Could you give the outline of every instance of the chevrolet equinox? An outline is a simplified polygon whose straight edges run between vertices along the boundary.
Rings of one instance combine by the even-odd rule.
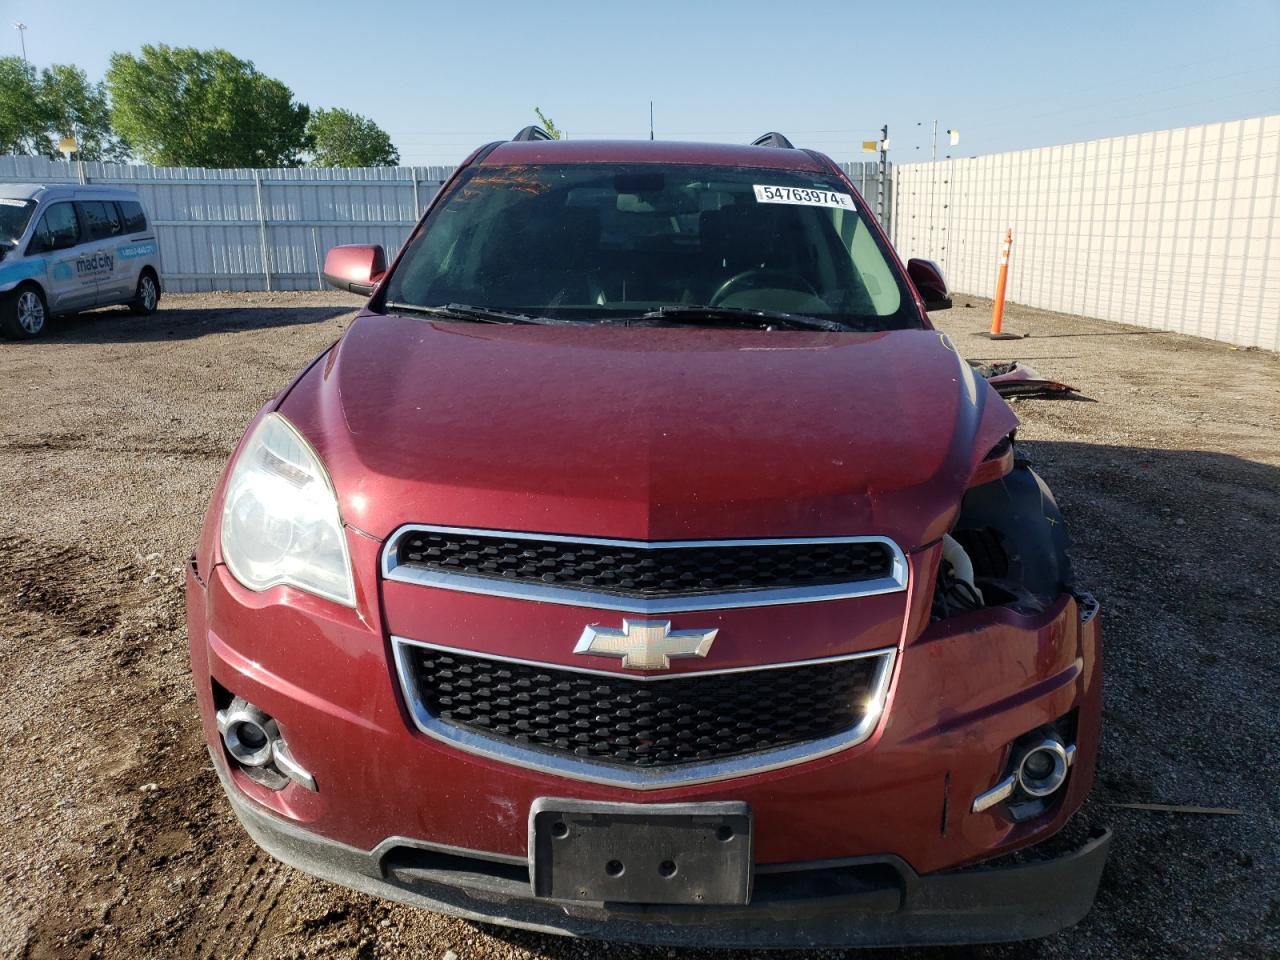
[[[1016,416],[926,316],[951,302],[936,264],[900,261],[852,183],[831,160],[770,133],[751,146],[638,142],[556,142],[532,128],[476,151],[444,185],[392,264],[379,246],[337,247],[325,259],[328,282],[370,298],[346,332],[255,416],[217,487],[186,577],[192,666],[208,747],[231,805],[255,841],[282,861],[339,884],[463,918],[583,937],[677,945],[780,947],[974,942],[1040,937],[1080,920],[1092,904],[1110,840],[1105,829],[1056,838],[1090,791],[1099,734],[1101,692],[1099,606],[1072,581],[1063,515],[1015,442]]]

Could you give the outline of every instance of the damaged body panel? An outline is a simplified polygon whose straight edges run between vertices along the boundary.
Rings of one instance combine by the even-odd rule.
[[[973,585],[984,591],[986,604],[999,602],[1030,613],[1041,609],[1074,586],[1068,554],[1069,538],[1066,523],[1050,491],[1025,458],[1015,453],[1013,469],[1001,479],[967,490],[962,502],[959,516],[950,535],[968,561]]]
[[[1045,378],[1031,365],[1016,361],[989,363],[971,362],[976,372],[988,382],[1001,396],[1006,398],[1025,397],[1075,396],[1079,394],[1075,387]]]

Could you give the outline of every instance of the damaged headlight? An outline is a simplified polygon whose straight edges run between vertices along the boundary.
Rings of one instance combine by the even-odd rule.
[[[333,485],[318,456],[285,417],[273,413],[264,418],[244,445],[227,484],[221,530],[222,557],[235,578],[250,590],[259,591],[284,583],[349,606],[354,606],[354,590],[347,547]]]

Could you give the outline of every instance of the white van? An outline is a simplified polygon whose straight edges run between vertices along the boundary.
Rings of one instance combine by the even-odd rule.
[[[0,184],[0,335],[15,339],[33,338],[42,334],[50,317],[113,304],[127,304],[135,314],[146,315],[156,311],[161,293],[160,253],[156,235],[136,193],[116,186]]]

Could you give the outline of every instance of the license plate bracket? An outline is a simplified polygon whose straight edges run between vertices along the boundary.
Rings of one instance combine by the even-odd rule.
[[[630,804],[539,798],[532,806],[529,823],[530,874],[535,896],[563,900],[649,904],[748,904],[752,877],[752,817],[747,803],[731,801],[683,804]]]

